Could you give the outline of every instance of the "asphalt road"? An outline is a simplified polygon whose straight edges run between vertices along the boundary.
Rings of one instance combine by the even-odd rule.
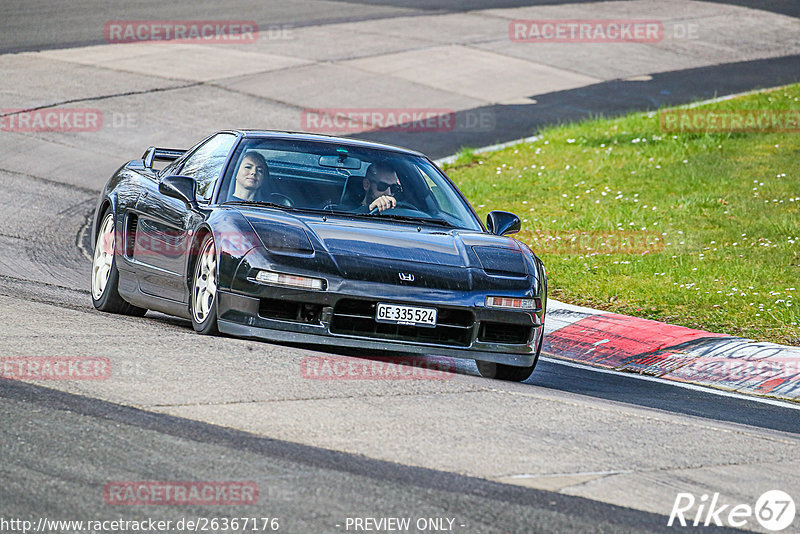
[[[573,3],[586,3],[585,0],[470,0],[465,2],[457,0],[399,0],[346,2],[326,0],[236,0],[222,3],[212,0],[201,0],[190,2],[163,2],[156,0],[146,0],[133,3],[122,0],[104,1],[101,9],[97,9],[97,1],[81,0],[67,3],[44,0],[10,0],[3,3],[3,17],[0,21],[0,53],[17,52],[91,45],[104,43],[101,29],[108,20],[199,20],[234,19],[255,21],[262,27],[285,25],[296,27],[420,14],[455,12],[479,9]]]
[[[472,362],[461,361],[453,378],[438,382],[374,383],[319,383],[302,378],[298,370],[303,358],[326,355],[320,347],[293,347],[222,338],[199,338],[187,322],[152,313],[141,319],[107,316],[93,310],[87,289],[89,266],[80,245],[98,191],[118,153],[126,153],[151,133],[134,133],[135,143],[112,132],[103,139],[31,134],[3,138],[0,185],[7,198],[0,213],[0,355],[98,355],[110,358],[116,371],[111,380],[92,383],[41,383],[37,385],[0,381],[1,517],[74,519],[278,516],[287,532],[339,532],[346,517],[454,517],[464,532],[629,532],[663,530],[676,492],[721,492],[730,502],[746,502],[767,489],[800,487],[796,448],[800,440],[798,409],[543,361],[526,384],[509,384],[480,379]],[[479,146],[529,135],[531,128],[599,113],[614,114],[800,80],[800,58],[790,55],[657,73],[645,81],[614,80],[534,96],[538,104],[490,105],[458,112],[489,111],[497,126],[490,131],[447,136],[375,132],[360,136],[422,149],[432,156],[445,156],[464,145]],[[95,3],[5,2],[0,23],[0,53],[62,48],[101,43],[97,30],[108,20],[230,18],[231,9],[262,24],[304,26],[464,11],[478,2],[343,2],[309,1],[216,3],[202,0],[193,4],[105,2],[101,11]],[[251,507],[123,507],[106,505],[101,492],[113,480],[243,480],[256,480],[261,491],[258,505]],[[50,65],[42,71],[25,71],[6,94],[44,94],[49,104],[69,98],[51,95],[45,85],[60,83],[71,92],[73,80],[54,81]],[[130,78],[113,89],[77,79],[74,95],[114,101],[141,81]],[[132,108],[185,109],[161,87],[141,89],[148,99]],[[797,17],[797,2],[761,2],[758,7]],[[180,125],[167,121],[153,131],[162,137],[189,137]],[[575,2],[479,2],[481,8]],[[24,151],[41,145],[47,152]]]
[[[456,123],[466,122],[469,117],[490,117],[491,123],[499,127],[491,132],[471,130],[456,131],[447,136],[426,132],[409,133],[386,131],[375,131],[353,135],[359,138],[415,148],[437,158],[451,155],[463,147],[480,147],[527,137],[530,133],[548,125],[575,122],[592,117],[612,117],[631,112],[657,110],[662,107],[715,98],[720,95],[740,93],[756,89],[785,85],[800,82],[800,54],[777,58],[733,63],[654,74],[649,80],[615,80],[578,88],[535,96],[536,103],[526,104],[485,106],[457,112]]]
[[[6,0],[2,5],[3,16],[0,20],[0,53],[83,46],[103,43],[102,34],[97,30],[110,20],[148,20],[152,19],[175,20],[230,19],[254,20],[261,26],[289,24],[294,27],[418,14],[461,12],[476,9],[503,8],[539,5],[587,4],[601,0],[354,0],[346,2],[322,0],[238,0],[222,3],[211,0],[197,0],[190,3],[146,0],[133,3],[120,0],[103,1],[102,9],[97,9],[97,3],[91,0],[79,0],[67,3],[44,0]],[[796,17],[800,14],[800,7],[795,0],[711,0],[724,4],[740,5]]]
[[[394,517],[454,519],[451,532],[617,532],[667,532],[665,517],[580,498],[437,471],[418,468],[305,446],[140,410],[24,384],[5,384],[0,389],[4,485],[0,486],[1,516],[38,522],[41,517],[56,520],[154,519],[178,521],[182,518],[263,517],[280,518],[280,532],[344,532],[348,517]],[[255,481],[259,490],[257,504],[233,506],[120,506],[106,503],[102,489],[109,482],[131,480]]]

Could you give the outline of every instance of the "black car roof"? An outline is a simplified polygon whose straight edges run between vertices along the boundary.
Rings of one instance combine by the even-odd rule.
[[[295,140],[347,145],[355,147],[376,149],[381,150],[387,150],[415,156],[427,157],[420,152],[401,147],[381,143],[321,134],[314,134],[302,132],[241,129],[232,131],[240,134],[247,138]]]

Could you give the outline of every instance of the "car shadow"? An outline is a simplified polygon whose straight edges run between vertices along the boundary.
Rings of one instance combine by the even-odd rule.
[[[473,360],[466,358],[455,358],[431,354],[412,354],[388,350],[354,348],[323,344],[297,343],[266,340],[255,338],[228,336],[220,333],[221,337],[238,340],[312,351],[320,353],[319,357],[324,358],[328,356],[350,358],[357,358],[374,362],[394,365],[419,370],[425,370],[434,373],[444,373],[459,374],[469,376],[480,376]],[[193,330],[192,324],[190,320],[172,316],[150,310],[143,319],[188,329]],[[424,374],[418,372],[420,380],[426,378]],[[400,369],[397,373],[402,374],[407,369]],[[336,342],[335,338],[330,338],[332,343]]]

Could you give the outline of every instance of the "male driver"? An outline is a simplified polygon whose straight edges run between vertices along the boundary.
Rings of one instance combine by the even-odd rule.
[[[366,193],[361,205],[367,207],[367,211],[371,212],[376,208],[379,212],[396,207],[396,202],[395,194],[402,190],[399,180],[396,173],[392,167],[385,163],[379,162],[372,164],[367,170],[363,182],[363,187]]]

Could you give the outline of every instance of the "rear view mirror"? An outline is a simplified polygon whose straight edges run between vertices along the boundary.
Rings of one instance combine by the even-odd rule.
[[[355,170],[361,168],[362,162],[358,158],[350,157],[343,155],[337,156],[321,156],[319,160],[319,166],[346,169]]]

